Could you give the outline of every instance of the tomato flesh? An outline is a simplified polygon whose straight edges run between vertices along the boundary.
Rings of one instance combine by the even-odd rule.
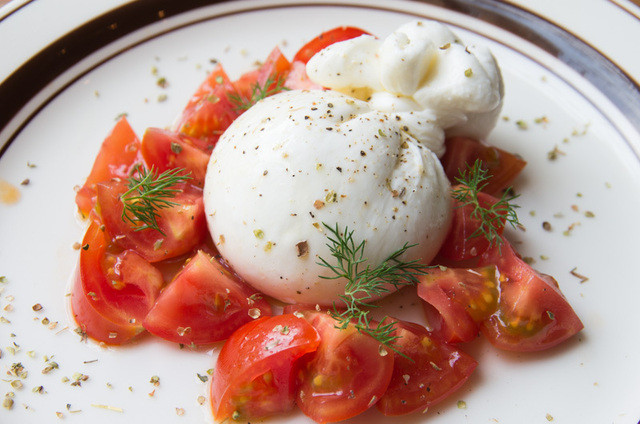
[[[417,293],[439,313],[434,330],[449,342],[470,341],[478,324],[480,330],[495,347],[515,351],[535,351],[551,348],[572,336],[584,328],[582,323],[559,289],[556,281],[549,276],[540,274],[520,258],[506,239],[502,238],[501,242],[483,253],[475,262],[479,267],[497,268],[497,279],[491,278],[481,269],[449,269],[433,272],[428,277],[422,277]]]
[[[268,302],[217,261],[201,251],[198,251],[162,292],[143,322],[144,327],[151,333],[170,341],[185,344],[205,344],[225,340],[237,329],[258,316],[271,316],[271,308]]]
[[[118,253],[112,253],[106,237],[98,222],[92,222],[88,229],[83,240],[83,247],[80,254],[79,267],[75,277],[72,290],[71,305],[74,317],[82,329],[89,337],[108,344],[121,344],[130,340],[143,331],[142,321],[153,305],[163,284],[163,279],[160,272],[136,253],[130,250]]]
[[[204,187],[204,181],[211,151],[206,152],[201,149],[198,139],[156,128],[150,128],[146,130],[142,140],[141,149],[142,154],[148,167],[154,169],[159,173],[177,168],[182,168],[185,170],[183,174],[188,174],[190,178],[189,182],[199,187]]]
[[[474,205],[465,205],[454,198],[453,209],[453,217],[449,232],[438,254],[439,263],[450,264],[454,266],[456,262],[463,261],[477,257],[489,249],[491,244],[487,238],[479,231],[482,221],[472,215],[474,209]],[[478,202],[482,208],[489,209],[498,202],[498,199],[485,193],[478,192]],[[498,219],[493,220],[490,224],[498,235],[503,234],[506,218],[504,215]],[[453,187],[453,190],[462,186],[458,185]]]
[[[556,281],[552,277],[538,273],[518,256],[508,241],[503,240],[501,248],[495,247],[483,255],[480,264],[495,263],[500,273],[500,298],[497,311],[482,323],[481,330],[493,345],[502,349],[517,351],[536,351],[550,348],[564,341],[583,329],[584,325],[561,292]]]
[[[418,295],[430,305],[437,310],[437,314],[431,314],[427,311],[430,324],[439,338],[449,343],[468,342],[476,338],[479,331],[479,324],[493,314],[496,310],[499,297],[499,289],[495,266],[489,266],[475,269],[437,268],[430,270],[428,274],[420,277],[420,283],[418,287]]]
[[[399,337],[395,342],[398,352],[394,352],[394,368],[391,380],[385,393],[376,405],[383,414],[389,416],[403,415],[418,411],[423,411],[428,407],[434,405],[449,396],[464,384],[477,365],[476,361],[468,355],[455,347],[434,339],[423,326],[413,323],[396,321],[394,335]]]
[[[300,408],[304,413],[318,423],[336,422],[350,418],[363,412],[375,404],[384,394],[392,375],[394,359],[392,354],[377,341],[371,337],[360,332],[351,324],[345,329],[335,328],[336,321],[324,312],[304,312],[305,316],[320,334],[321,342],[316,352],[303,359],[300,373],[301,383],[297,401]]]
[[[466,171],[478,159],[482,161],[482,168],[487,170],[487,175],[491,177],[482,191],[493,196],[500,196],[505,189],[511,186],[513,181],[526,165],[526,161],[513,154],[501,149],[467,137],[453,137],[445,141],[446,151],[441,161],[446,174],[452,184],[456,184],[456,178],[460,176],[461,172]]]
[[[98,209],[108,233],[121,248],[134,250],[147,260],[153,262],[168,259],[188,253],[196,246],[202,242],[207,234],[203,203],[201,190],[189,184],[183,184],[172,188],[183,190],[170,200],[178,205],[158,210],[157,224],[162,232],[154,229],[146,229],[138,231],[129,223],[122,219],[123,204],[120,197],[129,189],[123,181],[113,180],[108,182],[97,184],[98,202]]]
[[[219,137],[226,129],[239,115],[229,96],[236,96],[237,92],[222,66],[218,65],[196,91],[189,101],[177,123],[178,132],[192,137],[204,139],[211,145],[215,145]]]
[[[234,419],[255,419],[287,411],[293,408],[297,389],[296,376],[297,360],[305,354],[315,351],[320,341],[319,333],[307,321],[292,314],[287,314],[267,318],[263,318],[247,323],[235,332],[224,345],[217,359],[211,390],[211,397],[215,420]]]

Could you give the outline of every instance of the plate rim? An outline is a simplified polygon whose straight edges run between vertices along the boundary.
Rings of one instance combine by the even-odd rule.
[[[163,0],[151,2],[132,1],[111,9],[72,29],[46,46],[13,71],[0,85],[0,98],[12,99],[11,102],[0,102],[0,133],[4,132],[27,105],[53,81],[88,56],[136,31],[163,20],[201,8],[219,4],[232,3],[233,0],[184,0],[180,2]],[[636,131],[640,134],[640,85],[624,70],[593,46],[561,26],[531,11],[503,0],[412,0],[416,2],[460,13],[493,25],[537,46],[577,72],[612,102]],[[137,41],[99,61],[45,98],[17,124],[0,147],[0,159],[20,133],[39,112],[67,87],[83,75],[118,54],[158,36],[213,18],[208,16],[160,31]],[[254,3],[234,2],[239,5],[230,14],[245,13],[250,11],[288,7],[320,6],[335,7],[352,7],[412,13],[401,9],[382,5],[368,4],[355,0],[342,2],[286,0],[282,1]],[[13,13],[34,4],[37,0],[26,0],[4,17],[0,17],[0,22]],[[630,140],[623,137],[640,161],[640,156]],[[37,71],[44,68],[50,71],[45,73]]]

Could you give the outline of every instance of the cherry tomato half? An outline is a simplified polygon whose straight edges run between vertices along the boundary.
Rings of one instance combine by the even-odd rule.
[[[480,265],[495,264],[500,274],[500,297],[497,311],[482,323],[481,330],[493,345],[502,349],[516,351],[536,351],[550,348],[562,342],[583,329],[583,324],[561,292],[555,279],[547,275],[538,273],[518,256],[505,238],[500,248],[496,246],[482,256]]]
[[[420,277],[420,283],[417,288],[418,294],[425,301],[428,320],[435,334],[441,339],[448,343],[468,342],[476,338],[479,332],[479,324],[493,314],[496,310],[499,297],[499,289],[495,265],[482,268],[471,269],[461,268],[434,268],[426,275]],[[432,313],[428,306],[435,308],[437,313]]]
[[[423,326],[413,323],[394,320],[396,329],[394,335],[399,337],[395,342],[398,352],[394,352],[394,369],[391,381],[385,393],[376,405],[383,414],[389,416],[402,415],[418,411],[422,411],[446,398],[464,384],[477,365],[476,361],[464,352],[455,347],[433,338]]]
[[[116,243],[124,249],[134,250],[150,262],[155,262],[175,257],[189,252],[203,241],[207,234],[203,203],[201,190],[189,184],[181,184],[171,188],[182,190],[169,200],[177,205],[158,210],[157,224],[162,232],[150,228],[137,231],[131,224],[122,219],[122,212],[124,207],[121,197],[129,188],[123,181],[113,180],[108,182],[97,184],[98,202],[98,209],[108,233]]]
[[[302,359],[300,375],[301,383],[297,401],[299,408],[308,416],[318,423],[336,422],[350,418],[363,412],[374,405],[384,394],[391,378],[394,360],[392,352],[370,336],[360,332],[351,324],[345,329],[336,328],[336,321],[324,312],[303,312],[304,315],[320,334],[321,342],[316,352]]]
[[[298,369],[296,360],[305,354],[315,351],[320,341],[319,333],[307,321],[292,314],[287,314],[261,319],[249,322],[233,333],[222,349],[218,357],[211,389],[211,396],[215,420],[231,419],[255,419],[287,411],[293,408],[297,389],[296,373]]]
[[[79,266],[72,289],[71,305],[74,317],[82,329],[89,337],[108,344],[121,344],[130,340],[143,331],[142,321],[153,305],[163,284],[163,279],[160,272],[135,252],[130,250],[114,253],[99,223],[93,222],[88,228],[83,240],[83,246],[80,252]]]
[[[487,175],[491,176],[482,192],[499,197],[504,189],[508,188],[526,165],[526,161],[515,155],[506,151],[479,141],[466,137],[453,137],[445,141],[446,151],[441,162],[448,178],[454,184],[462,171],[466,171],[478,159],[482,161],[483,169],[488,170]]]
[[[162,292],[143,322],[144,327],[151,333],[170,341],[185,344],[206,344],[224,340],[240,327],[258,317],[272,315],[269,303],[216,260],[202,251],[198,251]]]

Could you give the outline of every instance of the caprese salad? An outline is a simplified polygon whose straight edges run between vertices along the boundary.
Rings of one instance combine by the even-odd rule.
[[[488,49],[464,45],[448,28],[434,21],[416,21],[404,25],[383,40],[355,27],[339,27],[319,35],[288,60],[276,46],[259,68],[232,80],[219,63],[193,95],[171,129],[147,128],[140,139],[125,118],[120,119],[103,143],[88,178],[75,197],[78,209],[88,222],[72,287],[71,308],[83,335],[112,346],[127,343],[145,332],[183,345],[205,345],[225,341],[217,360],[210,388],[214,419],[244,421],[277,415],[297,407],[317,423],[340,422],[375,406],[383,415],[394,416],[424,411],[459,388],[479,364],[460,347],[482,334],[498,349],[532,351],[550,348],[578,333],[584,327],[552,277],[538,273],[522,259],[502,233],[506,225],[519,226],[510,185],[527,163],[518,156],[484,143],[502,108],[503,88],[499,69]],[[388,316],[373,318],[376,300],[407,285],[424,301],[425,319],[419,324]]]

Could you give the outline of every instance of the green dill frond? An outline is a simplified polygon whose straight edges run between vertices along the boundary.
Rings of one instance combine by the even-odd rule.
[[[128,190],[120,196],[123,206],[121,218],[124,222],[128,222],[136,231],[148,229],[154,229],[165,235],[160,229],[157,222],[158,210],[178,205],[171,200],[182,189],[172,188],[176,185],[187,180],[191,179],[190,174],[184,175],[184,168],[175,168],[164,172],[158,175],[153,166],[150,171],[140,165],[137,169],[139,175],[128,177]]]
[[[285,78],[279,75],[275,79],[273,75],[268,77],[262,86],[259,82],[255,82],[252,86],[252,92],[250,98],[246,99],[239,95],[235,94],[229,94],[228,97],[231,102],[236,106],[234,110],[247,110],[259,101],[281,91],[290,90],[284,86]]]
[[[456,181],[462,185],[452,190],[452,195],[454,199],[461,203],[460,207],[471,205],[473,209],[471,213],[471,217],[479,221],[480,225],[477,230],[472,233],[468,238],[484,237],[488,240],[491,246],[496,245],[500,248],[502,241],[498,230],[502,225],[503,219],[513,227],[515,228],[520,225],[515,209],[519,208],[519,206],[511,202],[519,196],[513,195],[510,189],[505,190],[501,198],[495,204],[488,208],[480,204],[478,197],[483,188],[488,184],[487,182],[491,177],[486,169],[483,169],[481,160],[477,159],[472,166],[467,166],[466,170],[461,171],[460,176],[456,177]]]
[[[374,325],[370,313],[372,308],[378,307],[373,301],[391,291],[389,285],[397,288],[418,283],[418,276],[426,274],[428,266],[416,261],[405,261],[400,258],[406,251],[415,245],[405,245],[388,256],[377,266],[373,268],[364,264],[367,260],[364,254],[366,242],[356,243],[353,236],[354,232],[345,227],[343,234],[336,223],[335,228],[322,224],[330,232],[327,236],[331,256],[335,259],[335,265],[320,256],[318,264],[329,269],[333,275],[319,277],[326,279],[334,279],[343,278],[347,281],[344,294],[339,296],[347,308],[341,311],[334,302],[334,307],[330,314],[337,322],[335,327],[345,329],[352,322],[361,333],[368,334],[381,343],[395,350],[393,343],[398,337],[394,335],[395,327],[394,322],[384,324],[386,317]]]

